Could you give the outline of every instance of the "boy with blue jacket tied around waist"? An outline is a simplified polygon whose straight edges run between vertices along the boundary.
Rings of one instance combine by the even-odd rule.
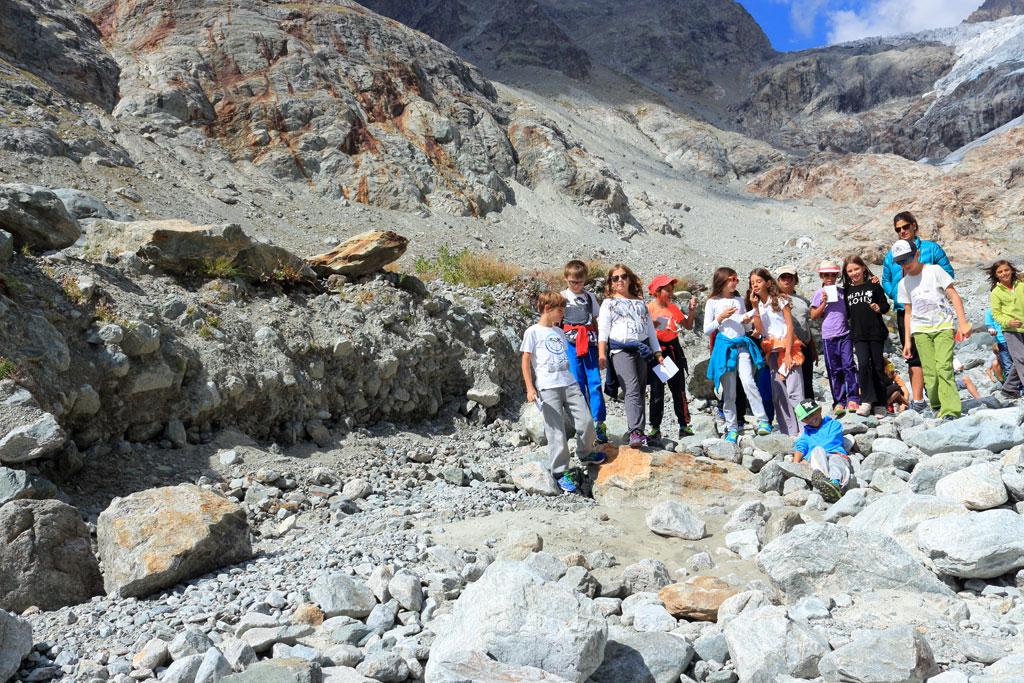
[[[843,442],[843,426],[838,420],[828,416],[823,416],[821,406],[812,399],[807,399],[798,404],[795,409],[796,416],[804,424],[802,432],[794,443],[793,462],[807,461],[812,470],[811,485],[820,493],[826,502],[833,503],[840,499],[851,475],[851,464]]]

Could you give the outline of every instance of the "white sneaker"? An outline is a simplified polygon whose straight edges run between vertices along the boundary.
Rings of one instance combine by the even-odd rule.
[[[857,408],[856,413],[859,416],[867,416],[871,414],[872,407],[870,403],[863,403]]]
[[[873,408],[873,415],[877,418],[884,418],[888,416],[888,409],[884,406],[877,406]]]

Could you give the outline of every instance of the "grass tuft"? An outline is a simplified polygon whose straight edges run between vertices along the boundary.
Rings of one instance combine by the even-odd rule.
[[[8,358],[0,356],[0,381],[10,378],[16,373],[16,365]]]
[[[421,256],[416,258],[414,268],[417,275],[424,280],[441,280],[450,284],[459,284],[474,288],[509,283],[517,279],[523,273],[519,267],[499,260],[487,254],[472,252],[467,249],[455,252],[446,245],[439,248],[437,255],[432,258]]]

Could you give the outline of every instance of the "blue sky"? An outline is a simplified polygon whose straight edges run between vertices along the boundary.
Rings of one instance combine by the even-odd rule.
[[[766,32],[775,48],[781,51],[793,51],[872,36],[896,34],[957,25],[981,4],[983,0],[738,0],[754,17]]]

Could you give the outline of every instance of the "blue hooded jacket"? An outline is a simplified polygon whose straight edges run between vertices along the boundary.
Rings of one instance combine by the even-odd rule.
[[[891,251],[887,251],[883,266],[882,287],[886,294],[893,302],[896,310],[902,311],[904,307],[898,303],[898,286],[903,277],[903,268],[894,262]],[[915,242],[921,263],[938,265],[951,276],[955,278],[955,273],[945,252],[937,243],[916,237]]]

